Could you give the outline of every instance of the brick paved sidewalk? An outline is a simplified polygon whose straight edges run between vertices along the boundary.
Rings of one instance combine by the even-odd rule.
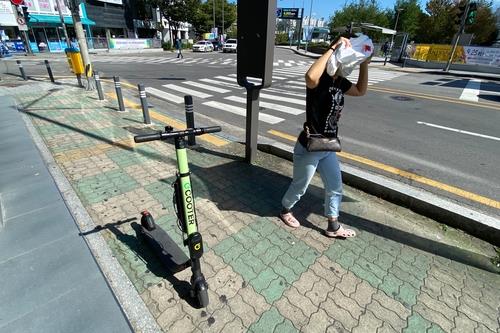
[[[35,89],[12,90],[20,105],[29,116],[86,208],[111,249],[158,323],[165,331],[180,332],[343,332],[499,332],[500,276],[432,253],[440,248],[433,240],[415,241],[412,233],[391,226],[394,220],[417,226],[433,222],[405,209],[388,204],[348,187],[345,191],[342,221],[358,230],[358,237],[344,241],[328,239],[321,234],[325,222],[322,216],[322,191],[317,178],[295,213],[305,225],[297,230],[288,229],[275,217],[280,207],[280,200],[290,181],[291,163],[259,152],[257,165],[250,166],[242,162],[243,146],[229,142],[216,146],[198,139],[201,147],[188,151],[200,225],[206,248],[201,267],[209,283],[210,304],[207,309],[194,309],[186,299],[190,270],[174,275],[163,269],[149,249],[137,239],[136,230],[140,210],[149,209],[160,225],[171,233],[180,245],[181,239],[171,201],[175,167],[175,150],[171,144],[162,142],[134,145],[132,135],[145,131],[140,112],[130,111],[120,114],[109,104],[98,102],[94,96],[75,88],[55,90],[49,84],[37,84]]]

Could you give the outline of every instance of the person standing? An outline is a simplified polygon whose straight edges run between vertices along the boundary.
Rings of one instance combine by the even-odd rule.
[[[342,195],[342,183],[340,166],[335,152],[329,151],[320,151],[310,152],[306,149],[307,143],[307,133],[302,130],[294,147],[293,164],[293,179],[282,199],[282,209],[279,215],[284,223],[293,228],[298,228],[301,224],[294,216],[291,210],[304,194],[316,170],[320,173],[325,189],[324,213],[327,218],[327,227],[324,232],[327,237],[348,238],[356,235],[352,229],[344,229],[338,220]],[[329,59],[338,47],[343,44],[347,47],[352,47],[349,39],[341,37],[330,45],[329,49],[311,65],[305,76],[306,86],[306,122],[303,127],[315,129],[317,134],[321,134],[326,137],[337,137],[338,131],[338,123],[344,104],[344,95],[355,96],[362,96],[367,92],[368,76],[368,66],[371,56],[366,59],[360,66],[359,76],[356,84],[351,83],[348,79],[338,75],[338,71],[330,76],[327,71],[327,66]]]
[[[175,47],[177,51],[177,58],[183,58],[182,49],[182,44],[180,39],[178,38],[176,38],[175,43]]]

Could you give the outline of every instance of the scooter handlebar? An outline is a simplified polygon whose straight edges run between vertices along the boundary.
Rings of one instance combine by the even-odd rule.
[[[196,128],[188,129],[179,131],[163,132],[158,132],[153,134],[149,134],[134,136],[134,142],[139,143],[157,140],[166,140],[172,138],[189,136],[190,135],[194,135],[196,136],[210,133],[221,132],[221,126],[210,126],[212,127]]]

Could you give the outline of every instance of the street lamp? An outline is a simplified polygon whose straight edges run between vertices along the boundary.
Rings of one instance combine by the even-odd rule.
[[[400,14],[400,12],[404,10],[404,8],[397,8],[397,14],[394,29],[397,33],[397,26]],[[395,34],[393,34],[391,38],[390,50],[389,54],[392,54],[393,46],[394,42],[394,38]],[[387,53],[386,53],[384,62],[384,66],[386,65],[387,57]]]

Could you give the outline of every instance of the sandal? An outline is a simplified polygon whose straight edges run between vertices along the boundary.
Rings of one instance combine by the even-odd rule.
[[[341,224],[338,230],[334,231],[328,229],[330,228],[325,229],[325,234],[327,237],[334,238],[346,239],[347,238],[352,238],[356,236],[356,232],[354,230],[350,229],[344,229],[342,225]]]
[[[300,226],[300,222],[295,218],[291,212],[287,212],[289,213],[280,213],[279,217],[284,223],[293,228],[297,228]]]

